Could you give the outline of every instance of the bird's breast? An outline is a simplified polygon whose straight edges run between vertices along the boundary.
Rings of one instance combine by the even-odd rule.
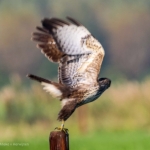
[[[93,86],[95,87],[90,86],[90,87],[85,93],[84,92],[81,100],[78,104],[78,107],[85,104],[89,103],[96,100],[101,94],[100,90],[99,92],[99,87],[97,86]]]

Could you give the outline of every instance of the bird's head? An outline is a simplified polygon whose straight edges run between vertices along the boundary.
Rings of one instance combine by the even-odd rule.
[[[98,81],[101,91],[104,91],[109,88],[111,84],[111,80],[107,78],[99,78]]]

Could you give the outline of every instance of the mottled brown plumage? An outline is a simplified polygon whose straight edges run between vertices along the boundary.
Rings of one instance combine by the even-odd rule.
[[[91,102],[95,100],[110,86],[111,82],[108,78],[102,78],[98,79],[99,74],[104,55],[104,50],[102,46],[91,34],[86,28],[73,18],[68,18],[67,18],[70,22],[55,18],[47,19],[42,20],[42,27],[37,27],[38,32],[33,33],[32,39],[39,42],[38,46],[50,61],[55,62],[59,64],[58,73],[58,77],[59,83],[53,82],[34,75],[27,75],[32,79],[39,81],[43,85],[45,90],[49,92],[52,95],[59,98],[62,104],[62,108],[58,115],[58,120],[67,120],[75,110],[78,107],[87,103]]]

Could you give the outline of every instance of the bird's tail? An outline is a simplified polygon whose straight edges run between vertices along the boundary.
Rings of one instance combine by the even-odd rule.
[[[42,88],[47,91],[45,92],[49,92],[53,97],[57,97],[62,99],[63,98],[68,96],[69,94],[69,88],[62,84],[54,82],[51,81],[37,76],[30,74],[28,74],[27,77],[29,77],[29,78],[37,81],[41,83],[41,85],[45,86]]]

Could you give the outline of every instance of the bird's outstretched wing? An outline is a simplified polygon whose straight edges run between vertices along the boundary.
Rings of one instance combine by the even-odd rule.
[[[33,34],[33,39],[42,42],[37,46],[40,47],[45,54],[50,60],[55,62],[59,62],[59,79],[60,83],[70,86],[74,86],[78,84],[78,83],[91,84],[92,80],[96,81],[99,73],[101,64],[104,56],[104,52],[103,48],[100,43],[96,40],[86,28],[74,19],[68,17],[69,22],[55,18],[48,19],[44,19],[42,22],[43,28],[38,27],[37,29],[41,31],[42,33],[37,32]],[[90,83],[89,77],[91,77],[91,81]]]
[[[59,50],[57,45],[54,39],[53,40],[53,36],[49,33],[49,31],[41,27],[37,27],[38,32],[34,32],[32,36],[32,40],[40,42],[37,46],[37,47],[41,49],[41,52],[45,54],[45,55],[50,61],[55,62],[59,62],[59,61],[64,54],[63,52]]]

